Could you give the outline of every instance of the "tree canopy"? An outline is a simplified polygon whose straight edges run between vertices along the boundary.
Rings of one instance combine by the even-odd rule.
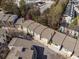
[[[59,24],[59,22],[62,16],[66,6],[68,2],[68,0],[64,0],[63,2],[63,0],[59,0],[58,4],[57,4],[54,6],[50,8],[49,17],[50,15],[51,19],[47,21],[49,21],[49,26],[56,29],[55,26],[56,28]]]
[[[26,12],[26,4],[24,0],[20,0],[19,5],[20,3],[20,7],[19,7],[21,14],[21,16],[25,16]]]
[[[79,16],[78,16],[74,18],[71,24],[69,24],[69,28],[76,28],[74,27],[78,26]]]
[[[68,5],[66,4],[70,1],[68,0],[55,0],[56,2],[56,4],[52,5],[50,9],[47,10],[47,12],[45,12],[42,14],[40,14],[40,12],[39,8],[36,8],[35,5],[32,4],[30,8],[26,6],[29,6],[25,4],[27,3],[23,0],[19,0],[21,1],[19,3],[20,7],[16,7],[18,6],[14,3],[14,0],[2,0],[1,2],[1,6],[4,10],[14,13],[12,14],[16,14],[19,15],[23,17],[27,15],[26,14],[30,17],[31,17],[31,19],[35,21],[50,27],[54,29],[57,29],[59,26],[60,19],[61,19],[66,6]],[[30,4],[29,3],[29,5],[30,5]]]
[[[14,2],[13,0],[2,0],[1,3],[1,8],[4,8],[2,9],[13,14],[21,15],[20,14],[18,7]]]

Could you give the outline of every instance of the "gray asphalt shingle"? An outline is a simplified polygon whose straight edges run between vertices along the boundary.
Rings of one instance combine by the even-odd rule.
[[[48,39],[49,41],[54,33],[54,30],[47,28],[49,29],[47,29],[43,32],[41,36],[44,38]]]
[[[63,47],[72,52],[73,52],[76,41],[76,39],[72,38],[67,36],[64,41],[63,43]]]
[[[31,20],[28,20],[26,21],[21,25],[26,28],[32,24],[35,23],[35,22]]]
[[[63,33],[56,32],[56,33],[52,39],[53,42],[58,45],[61,45],[66,35],[62,34]]]

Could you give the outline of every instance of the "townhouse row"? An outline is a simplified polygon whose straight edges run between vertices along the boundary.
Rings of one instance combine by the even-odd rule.
[[[18,17],[17,15],[8,14],[0,13],[0,26],[8,26],[12,25],[17,21]]]
[[[23,33],[31,33],[29,34],[33,35],[34,39],[39,40],[40,40],[46,44],[54,44],[56,46],[58,46],[56,47],[60,50],[58,51],[62,51],[64,49],[68,54],[72,56],[73,55],[79,56],[79,51],[78,53],[79,49],[78,50],[79,46],[78,43],[79,45],[79,40],[72,38],[67,35],[60,33],[54,30],[42,25],[31,20],[28,20],[24,22],[23,21],[22,26],[21,24],[18,28],[17,26],[18,30],[21,30],[25,32]]]
[[[13,26],[17,29],[15,30],[19,29],[17,30],[22,31],[27,34],[27,33],[31,34],[34,38],[36,40],[40,40],[45,44],[50,44],[48,45],[54,44],[58,49],[60,51],[64,50],[65,51],[71,56],[75,55],[75,56],[79,57],[79,48],[78,50],[79,46],[78,43],[79,45],[79,40],[77,39],[72,38],[67,35],[63,34],[52,29],[42,25],[31,20],[26,20],[25,22],[24,18],[20,18],[18,19],[16,18],[15,20],[15,18],[14,16],[11,20],[10,17],[12,16],[10,15],[9,17],[8,14],[5,14],[8,16],[3,16],[3,17],[4,18],[0,19],[0,21],[4,27],[3,23],[4,25],[5,23],[5,27],[6,25],[9,27],[12,26]],[[9,21],[8,22],[9,18],[10,20],[10,23],[8,23]],[[6,21],[2,21],[6,19],[7,19]],[[9,24],[11,25],[9,26],[6,24]],[[1,13],[0,18],[1,18],[1,14],[2,15]],[[16,23],[15,21],[17,19]]]

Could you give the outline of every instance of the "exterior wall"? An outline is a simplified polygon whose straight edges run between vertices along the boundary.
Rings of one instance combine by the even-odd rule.
[[[79,36],[79,32],[74,30],[69,29],[62,26],[61,26],[59,30],[60,32],[67,33],[68,30],[69,34],[68,32],[69,36],[75,37],[74,36],[78,37]]]
[[[54,42],[52,44],[56,45],[55,46],[60,48],[62,46],[60,45],[59,45]]]
[[[46,44],[48,43],[48,39],[44,38],[41,38],[41,41]]]
[[[76,10],[76,15],[79,16],[79,8],[76,7],[77,6],[79,7],[79,5],[76,5],[74,7],[75,12]],[[78,24],[79,24],[79,23],[78,22]]]
[[[36,40],[40,40],[40,35],[35,33],[34,34],[34,39]]]
[[[41,2],[52,3],[52,1],[50,0],[26,0],[26,3],[34,3]]]
[[[47,3],[44,5],[40,7],[40,12],[43,13],[46,9],[50,8],[53,3],[52,1],[51,3]]]
[[[69,51],[66,49],[64,47],[61,51],[62,54],[64,54],[64,56],[68,57],[73,53]]]
[[[23,32],[27,33],[27,28],[23,27]]]
[[[45,1],[41,0],[25,0],[26,4],[29,3],[33,3],[42,2],[40,1],[44,2],[49,3],[47,2],[51,3],[54,1],[49,0],[43,0]],[[15,2],[19,7],[20,5],[19,4],[20,0],[15,0]]]
[[[24,30],[23,29],[22,30],[21,25],[18,25],[16,28],[20,31]]]
[[[75,6],[78,6],[76,5],[75,4],[74,9],[77,13],[79,13],[79,9]]]
[[[9,46],[7,47],[11,50],[14,46]]]
[[[29,29],[27,29],[28,33],[32,34],[31,33],[31,30]]]
[[[53,43],[52,43],[50,46],[52,45],[53,46],[55,47],[53,48],[56,48],[58,52],[59,52],[65,56],[69,57],[69,56],[73,53],[68,50],[64,48],[63,47],[61,51],[59,51],[60,47],[60,46]],[[49,40],[45,38],[41,38],[41,41],[40,38],[40,34],[38,34],[34,32],[34,38],[36,40],[37,40],[42,43],[46,45],[47,45],[48,41]],[[33,34],[33,31],[32,31],[28,29],[28,32],[31,34]],[[27,28],[24,27],[24,31],[27,32]],[[53,45],[52,44],[55,44]],[[11,48],[11,47],[10,46],[10,48]]]
[[[40,7],[40,12],[42,13],[48,8],[50,8],[53,3],[56,3],[54,1],[48,0],[43,0],[45,1],[41,0],[31,0],[31,1],[29,0],[25,0],[26,4],[31,3],[36,3],[41,1],[46,3],[46,4]],[[16,2],[15,3],[19,6],[17,7],[21,6],[19,4],[20,0],[16,0]]]
[[[64,48],[60,51],[59,50],[60,46],[53,43],[51,44],[55,44],[51,46],[53,46],[58,49],[56,50],[62,53],[62,54],[70,56],[72,52],[71,52],[68,50]],[[40,34],[38,34],[34,32],[34,38],[36,40],[38,40],[43,43],[47,45],[48,41],[49,40],[45,38],[41,38],[41,41],[40,39]],[[27,33],[27,28],[25,27],[23,27],[23,31]],[[28,29],[28,32],[31,34],[33,34],[33,31],[32,31]],[[10,49],[14,46],[9,46],[9,50]],[[20,26],[19,28],[21,28]],[[71,32],[70,31],[70,33],[71,33]]]
[[[32,35],[33,35],[33,31],[28,29],[28,32]]]

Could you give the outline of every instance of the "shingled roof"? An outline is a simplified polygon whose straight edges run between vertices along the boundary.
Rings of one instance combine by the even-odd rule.
[[[23,23],[24,18],[19,18],[15,24],[20,25]]]
[[[16,15],[10,15],[12,16],[8,19],[8,23],[9,22],[15,23],[13,22],[19,17]]]
[[[50,40],[54,33],[54,30],[53,30],[49,28],[46,29],[46,30],[42,32],[41,36],[42,38],[46,38],[46,39]]]
[[[30,41],[26,39],[17,38],[13,38],[9,44],[8,46],[10,47],[11,45],[13,47],[8,55],[6,59],[12,59],[10,58],[14,59],[18,59],[18,57],[22,57],[24,59],[30,59],[35,58],[34,54],[33,56],[34,52],[37,53],[34,48],[32,51],[31,47],[32,49],[32,46],[37,44],[39,44],[33,41]],[[22,51],[22,48],[26,48],[25,51]]]
[[[2,21],[7,21],[11,15],[12,14],[6,14],[5,17],[3,17]]]
[[[77,46],[75,49],[76,38],[75,40],[74,38],[67,36],[69,35],[63,34],[61,33],[47,27],[35,22],[31,20],[26,20],[22,25],[22,26],[31,30],[32,31],[34,31],[34,33],[38,34],[42,37],[40,38],[45,38],[49,40],[50,40],[51,36],[55,33],[53,32],[56,32],[54,36],[52,38],[53,43],[55,43],[55,44],[60,46],[63,45],[63,48],[67,49],[69,51],[73,52],[74,48],[75,50],[75,54],[79,55],[78,52],[79,50]],[[78,46],[78,44],[76,45]]]
[[[53,42],[58,45],[62,45],[63,40],[64,40],[66,35],[58,32],[56,32],[56,33],[52,39]]]
[[[29,20],[25,21],[22,25],[22,26],[27,28],[28,27],[35,22],[31,20]]]
[[[20,57],[23,59],[32,59],[33,55],[33,50],[31,50],[32,44],[30,43],[33,43],[29,41],[24,39],[17,38],[13,38],[9,45],[10,46],[14,46],[11,50],[7,57],[5,58],[8,59],[18,59]],[[25,48],[25,51],[23,53],[22,49]]]
[[[38,23],[34,23],[30,25],[29,26],[28,28],[33,31],[37,29],[36,28],[40,26],[40,24]]]
[[[4,13],[0,13],[0,20],[2,20],[2,18],[3,18],[5,14]]]
[[[77,39],[72,38],[67,36],[64,41],[63,43],[63,47],[72,52],[73,52],[75,46],[76,40]]]
[[[45,29],[47,29],[47,27],[42,25],[40,25],[36,30],[35,28],[35,33],[42,35],[41,34]]]

